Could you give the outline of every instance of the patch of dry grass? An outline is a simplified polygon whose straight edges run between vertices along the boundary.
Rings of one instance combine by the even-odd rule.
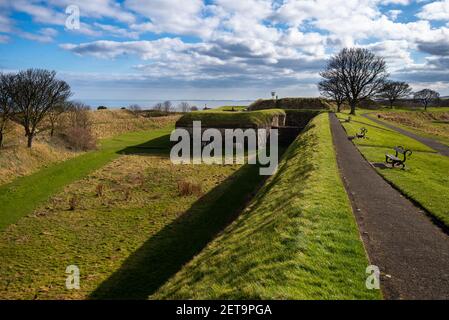
[[[199,211],[205,211],[206,216],[216,212],[207,211],[209,207],[226,189],[203,198],[200,194],[180,195],[178,189],[178,182],[188,176],[192,184],[200,186],[205,194],[220,185],[238,170],[241,166],[173,165],[167,157],[130,155],[122,156],[84,179],[71,184],[32,213],[5,229],[0,236],[0,299],[81,299],[86,297],[121,267],[125,260],[147,241],[156,235],[165,241],[160,232],[187,211],[193,218]],[[81,269],[81,290],[69,290],[65,288],[66,266],[76,264]],[[170,235],[168,240],[173,241],[175,235]],[[152,267],[146,263],[143,267]]]
[[[365,283],[366,277],[365,269],[368,263],[349,201],[338,172],[327,113],[321,114],[311,121],[307,128],[292,144],[282,158],[277,174],[271,177],[239,217],[192,260],[149,298],[156,299],[377,299],[382,297],[379,291],[366,289]]]
[[[131,131],[137,131],[161,128],[176,122],[180,117],[180,115],[176,115],[170,116],[149,118],[141,116],[137,116],[128,110],[98,110],[96,111],[91,111],[89,115],[94,133],[98,139],[108,138],[123,133]]]
[[[56,132],[54,137],[50,137],[49,131],[44,131],[37,135],[30,151],[26,146],[26,140],[23,129],[19,124],[11,123],[11,127],[5,138],[5,148],[0,150],[0,185],[8,183],[19,177],[29,175],[45,167],[74,157],[83,153],[69,150],[63,140],[58,137],[58,132]],[[93,134],[99,139],[104,139],[119,135],[127,132],[147,130],[162,128],[175,123],[180,115],[154,118],[137,117],[127,110],[101,110],[101,111],[89,111],[89,120],[92,125]]]
[[[64,161],[81,153],[68,150],[58,138],[51,138],[47,135],[37,136],[35,141],[31,150],[26,147],[26,138],[24,135],[22,127],[12,123],[12,128],[5,137],[5,147],[0,150],[0,185],[10,182],[16,178],[21,176],[25,176],[33,173],[42,168],[57,162]]]
[[[405,127],[411,128],[416,130],[422,134],[432,136],[449,144],[449,112],[435,111],[431,112],[417,111],[412,112],[386,112],[380,113],[382,118],[383,119]]]

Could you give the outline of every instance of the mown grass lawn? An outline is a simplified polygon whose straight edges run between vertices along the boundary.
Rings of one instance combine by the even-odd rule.
[[[373,299],[382,298],[379,290],[368,290],[365,286],[366,275],[365,270],[369,264],[359,234],[349,201],[339,175],[330,131],[328,115],[323,113],[313,120],[306,130],[289,148],[283,156],[278,173],[269,180],[237,220],[225,229],[223,233],[153,295],[152,299]]]
[[[245,203],[263,179],[258,173],[258,166],[173,165],[166,155],[153,155],[153,150],[142,147],[153,147],[162,143],[167,137],[151,143],[127,149],[128,155],[124,155],[86,177],[69,185],[35,210],[4,230],[0,235],[0,298],[5,299],[73,299],[98,298],[145,299],[205,246],[234,216]],[[69,264],[80,267],[81,290],[69,290],[65,288],[66,268]],[[180,194],[178,187],[179,181],[186,181],[200,187],[200,193]],[[70,210],[70,202],[77,198],[75,210]]]
[[[360,115],[355,116],[351,115],[351,122],[344,122],[348,118],[347,114],[340,113],[336,115],[341,121],[349,136],[355,136],[355,134],[359,132],[362,127],[366,128],[368,130],[367,135],[368,139],[358,139],[354,140],[357,145],[375,147],[392,147],[400,145],[406,148],[414,151],[431,152],[437,152],[414,139],[408,137],[398,133],[395,131],[384,126],[378,124]]]
[[[449,226],[449,174],[449,158],[436,153],[431,149],[417,141],[385,127],[377,124],[361,116],[353,116],[350,123],[342,123],[349,135],[353,135],[357,132],[359,132],[361,127],[366,127],[368,131],[367,135],[370,139],[358,139],[354,140],[359,149],[368,161],[375,163],[380,163],[385,162],[385,153],[394,154],[393,146],[400,145],[412,150],[413,154],[406,162],[407,169],[405,170],[386,168],[375,168],[378,172],[406,195],[418,203],[423,207],[432,215],[447,226]],[[339,114],[339,118],[343,120],[348,116]]]
[[[0,186],[0,231],[9,225],[16,222],[21,217],[32,212],[39,204],[45,201],[52,195],[60,190],[66,185],[79,179],[84,177],[91,172],[103,166],[112,160],[119,156],[118,152],[127,147],[143,143],[150,140],[169,134],[173,128],[172,125],[162,129],[135,132],[123,134],[117,137],[103,140],[98,150],[90,152],[57,164],[51,165],[31,175],[19,178],[11,183]]]

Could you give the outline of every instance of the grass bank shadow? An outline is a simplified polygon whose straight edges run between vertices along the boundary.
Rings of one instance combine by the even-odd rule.
[[[138,145],[130,146],[118,151],[117,154],[128,155],[167,155],[170,153],[170,149],[172,145],[169,134],[168,134],[153,139]]]
[[[112,275],[105,281],[90,295],[90,299],[146,299],[197,254],[226,226],[233,221],[262,184],[265,178],[259,175],[259,168],[255,165],[245,165],[226,180],[198,200],[183,214],[147,240],[144,244],[126,259],[119,270]]]

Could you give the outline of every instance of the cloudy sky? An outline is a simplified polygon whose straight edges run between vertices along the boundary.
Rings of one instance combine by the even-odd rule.
[[[316,83],[319,78],[318,74],[328,58],[342,48],[352,46],[368,47],[386,58],[392,78],[409,81],[415,89],[429,87],[449,96],[449,0],[434,1],[418,0],[141,0],[51,0],[45,1],[23,0],[0,0],[0,70],[8,71],[34,67],[53,69],[71,84],[77,99],[252,99],[269,96],[274,89],[282,96],[317,96]],[[80,13],[80,23],[77,29],[75,16],[77,7]]]

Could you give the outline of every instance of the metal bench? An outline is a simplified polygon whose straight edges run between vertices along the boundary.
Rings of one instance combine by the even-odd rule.
[[[348,139],[352,141],[353,140],[357,138],[369,139],[368,138],[367,136],[366,138],[366,134],[368,130],[366,128],[362,127],[360,131],[360,133],[356,133],[356,135],[354,136],[348,136]]]
[[[398,146],[393,148],[395,151],[395,155],[387,154],[386,155],[386,162],[387,164],[391,164],[393,168],[397,165],[402,165],[402,169],[406,168],[405,167],[405,163],[407,159],[407,156],[410,157],[412,153],[412,151],[405,148],[401,146]],[[402,159],[399,158],[399,155],[402,155]]]
[[[364,127],[362,127],[359,134],[358,132],[356,135],[357,138],[366,138],[366,136],[365,136],[368,130]]]

